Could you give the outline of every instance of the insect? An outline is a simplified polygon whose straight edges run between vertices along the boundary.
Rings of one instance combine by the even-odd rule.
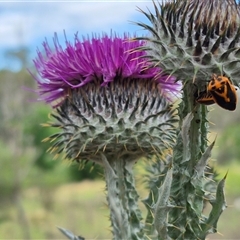
[[[206,90],[205,91],[199,92],[197,97],[196,100],[198,103],[206,105],[210,105],[215,103],[215,101],[211,93]]]
[[[234,86],[229,78],[220,75],[220,76],[213,74],[211,79],[208,84],[205,91],[200,92],[198,95],[197,99],[196,99],[198,103],[208,105],[216,103],[223,108],[232,111],[236,109],[237,97],[237,93],[238,87]]]

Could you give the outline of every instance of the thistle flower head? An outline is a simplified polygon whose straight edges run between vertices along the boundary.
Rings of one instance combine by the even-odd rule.
[[[174,123],[176,119],[175,112],[169,101],[172,95],[178,93],[180,85],[175,82],[175,78],[162,73],[160,68],[151,66],[144,56],[145,51],[133,51],[137,47],[145,45],[143,41],[130,41],[129,35],[125,34],[123,38],[116,35],[88,38],[80,41],[76,35],[74,45],[66,41],[66,49],[62,48],[55,37],[55,51],[51,50],[45,41],[44,46],[46,57],[40,51],[34,64],[40,76],[36,78],[39,88],[38,92],[42,99],[49,103],[54,103],[56,108],[52,116],[57,120],[49,125],[58,128],[59,132],[48,138],[53,144],[50,150],[58,154],[65,151],[67,159],[80,160],[92,160],[98,163],[102,153],[109,159],[114,159],[123,156],[129,159],[135,159],[141,156],[150,156],[154,154],[160,154],[165,149],[171,147],[174,141],[175,131]]]
[[[157,7],[157,3],[154,3],[155,9],[155,14],[149,13],[142,11],[152,23],[151,27],[142,23],[137,24],[150,31],[151,36],[143,39],[148,41],[148,47],[140,48],[148,51],[149,59],[164,69],[166,73],[173,74],[179,79],[185,81],[197,79],[207,81],[213,73],[220,75],[225,74],[236,82],[240,77],[239,66],[240,68],[240,49],[239,51],[240,43],[239,39],[240,31],[240,14],[239,7],[234,0],[204,0],[200,1],[192,0],[178,0],[168,2]]]
[[[58,42],[56,34],[54,40],[55,50],[51,50],[46,40],[43,44],[45,51],[45,56],[38,50],[38,57],[34,60],[35,66],[40,76],[36,77],[39,88],[38,92],[42,99],[49,103],[57,100],[62,100],[68,95],[71,90],[83,87],[92,82],[97,82],[102,86],[106,86],[113,81],[121,79],[127,81],[135,79],[144,80],[154,79],[167,98],[179,91],[178,84],[175,83],[175,77],[170,77],[162,72],[160,68],[156,67],[149,68],[149,64],[144,57],[144,51],[134,51],[135,48],[145,45],[143,41],[132,41],[129,35],[125,34],[123,38],[113,34],[110,36],[104,35],[101,37],[94,36],[91,38],[85,38],[81,42],[76,34],[74,45],[66,40],[66,47],[64,50]]]

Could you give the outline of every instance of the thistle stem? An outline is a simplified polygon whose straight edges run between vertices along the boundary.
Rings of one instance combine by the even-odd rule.
[[[102,154],[102,160],[105,172],[105,176],[107,188],[107,199],[109,204],[110,212],[110,217],[113,230],[113,239],[143,239],[143,228],[141,222],[142,217],[137,203],[138,201],[138,195],[136,191],[135,186],[133,175],[133,161],[127,161],[122,158],[116,158],[109,161],[106,156]]]
[[[201,232],[200,221],[202,216],[204,197],[205,193],[203,187],[204,176],[203,175],[197,183],[197,185],[192,183],[196,165],[202,155],[201,151],[205,151],[207,146],[206,129],[206,107],[202,107],[196,106],[193,96],[193,86],[191,82],[189,82],[184,86],[183,93],[183,100],[179,107],[180,117],[180,122],[182,137],[179,137],[174,150],[174,157],[173,161],[174,165],[174,173],[172,189],[172,196],[177,196],[176,203],[179,207],[172,209],[170,218],[173,225],[171,232],[171,237],[174,239],[197,239],[197,233]],[[192,117],[190,118],[186,116],[191,113]],[[183,128],[188,124],[187,130]],[[201,135],[203,131],[204,136]],[[184,138],[186,142],[184,144]]]

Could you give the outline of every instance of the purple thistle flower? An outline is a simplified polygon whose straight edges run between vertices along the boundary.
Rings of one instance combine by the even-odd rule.
[[[54,143],[50,151],[58,153],[65,152],[66,158],[76,160],[91,160],[99,163],[103,152],[107,157],[112,159],[118,154],[123,155],[133,153],[133,158],[157,154],[161,154],[162,150],[172,145],[174,141],[176,114],[169,101],[173,96],[178,94],[180,85],[173,76],[166,75],[159,67],[152,67],[145,57],[145,52],[138,48],[145,45],[143,41],[132,40],[127,33],[122,39],[113,33],[110,37],[104,34],[101,38],[93,35],[92,39],[86,38],[81,41],[75,35],[75,41],[73,45],[66,40],[66,49],[61,48],[55,33],[54,42],[55,50],[51,50],[47,42],[44,42],[45,56],[38,50],[38,57],[33,61],[40,76],[35,77],[39,88],[38,92],[41,98],[55,107],[57,112],[51,115],[58,121],[49,125],[63,130],[47,139]]]
[[[109,36],[105,35],[99,37],[95,36],[91,39],[85,39],[81,42],[76,35],[73,46],[66,39],[66,49],[62,48],[58,42],[56,34],[54,39],[55,51],[51,50],[47,42],[44,43],[45,57],[38,51],[38,58],[34,61],[40,77],[36,77],[39,87],[38,94],[48,103],[53,103],[56,108],[52,116],[56,122],[46,125],[57,128],[58,132],[47,138],[52,144],[49,151],[58,155],[64,153],[66,159],[78,162],[83,165],[89,161],[100,164],[104,167],[107,186],[113,233],[116,239],[143,239],[144,234],[140,211],[137,206],[138,195],[135,189],[132,169],[135,162],[142,157],[150,159],[156,155],[158,159],[165,157],[175,144],[177,113],[169,101],[174,94],[178,94],[180,85],[174,77],[164,74],[160,68],[151,66],[146,59],[144,51],[138,49],[145,46],[143,41],[132,41],[129,35],[125,34],[123,38],[113,35]]]
[[[159,87],[167,98],[171,99],[171,96],[177,94],[180,89],[180,84],[176,82],[175,77],[164,74],[159,67],[151,67],[148,61],[144,57],[145,51],[133,51],[137,48],[144,45],[144,41],[131,41],[131,37],[125,33],[123,38],[119,37],[115,34],[108,36],[103,33],[103,37],[93,36],[92,39],[85,38],[81,42],[76,34],[74,44],[72,44],[66,40],[66,49],[62,48],[55,33],[54,39],[55,50],[51,50],[47,41],[43,43],[45,55],[38,50],[38,57],[33,61],[38,72],[39,76],[34,77],[38,84],[39,90],[37,91],[40,96],[40,100],[44,100],[48,103],[54,103],[55,106],[59,105],[65,97],[69,94],[69,90],[79,88],[89,83],[97,80],[101,86],[105,86],[117,79],[124,79],[128,80],[137,79],[153,80],[157,81]],[[58,99],[58,104],[55,103]]]

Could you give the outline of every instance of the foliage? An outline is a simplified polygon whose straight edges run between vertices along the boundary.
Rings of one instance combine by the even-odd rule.
[[[30,115],[24,119],[23,124],[24,128],[23,129],[25,135],[31,136],[31,142],[34,147],[37,151],[34,163],[36,166],[43,170],[51,170],[56,166],[57,162],[58,161],[52,161],[52,157],[50,155],[47,151],[49,147],[46,143],[42,143],[43,139],[47,136],[52,134],[53,133],[52,129],[48,128],[44,128],[40,125],[47,117],[49,110],[46,106],[41,105],[37,105],[32,111]]]

